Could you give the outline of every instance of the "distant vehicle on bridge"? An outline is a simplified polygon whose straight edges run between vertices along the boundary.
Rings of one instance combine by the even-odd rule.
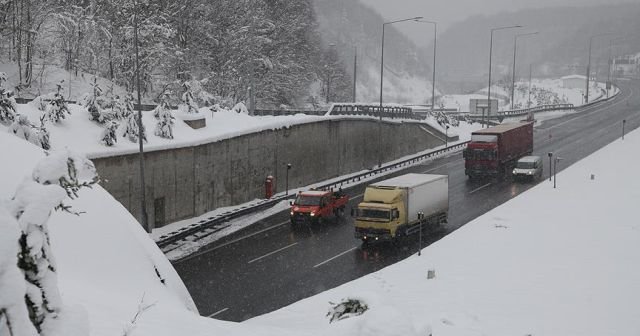
[[[516,161],[524,156],[532,154],[533,148],[533,122],[520,122],[516,123],[502,124],[473,132],[471,136],[471,139],[463,153],[465,161],[465,174],[471,178],[493,177],[503,175],[511,168],[513,167]]]
[[[308,191],[299,192],[295,200],[291,204],[290,215],[291,225],[294,226],[305,224],[320,224],[326,219],[332,216],[340,216],[344,213],[345,207],[349,200],[349,196],[345,194],[340,190],[336,192],[331,191],[313,190]]]
[[[420,227],[428,229],[437,229],[447,221],[449,204],[448,193],[448,175],[420,174],[407,174],[369,185],[366,189],[363,200],[351,214],[356,217],[355,224],[355,238],[361,239],[363,243],[392,240],[420,232]],[[422,220],[419,215],[425,215]]]

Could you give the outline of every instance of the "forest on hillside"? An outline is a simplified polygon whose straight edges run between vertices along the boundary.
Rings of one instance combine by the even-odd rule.
[[[11,62],[19,67],[17,91],[30,87],[47,66],[58,66],[74,73],[80,71],[109,79],[131,91],[135,90],[136,50],[135,40],[137,35],[142,93],[150,100],[156,100],[166,88],[176,87],[178,91],[182,82],[197,79],[211,95],[221,101],[249,101],[250,89],[254,88],[257,108],[288,106],[317,105],[323,100],[351,100],[351,76],[346,74],[345,67],[333,48],[326,47],[320,36],[313,0],[225,0],[217,1],[195,0],[9,0],[0,2],[0,62]]]

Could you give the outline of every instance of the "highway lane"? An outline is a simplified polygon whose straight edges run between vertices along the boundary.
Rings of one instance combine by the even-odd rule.
[[[264,220],[259,224],[197,254],[174,264],[203,315],[231,321],[240,321],[271,311],[380,269],[410,256],[418,250],[418,242],[414,237],[398,244],[385,244],[364,248],[353,237],[353,220],[348,216],[318,227],[309,227],[292,230],[288,224],[288,212],[282,212]],[[640,109],[639,81],[621,83],[622,93],[609,105],[584,108],[583,112],[547,121],[534,128],[534,153],[545,156],[545,178],[550,172],[546,153],[551,151],[564,158],[558,165],[559,171],[620,137],[622,129],[621,120],[627,118],[626,130],[630,131],[640,126]],[[535,185],[534,183],[513,183],[509,178],[484,181],[469,181],[465,176],[461,152],[407,169],[393,175],[415,172],[449,174],[450,204],[449,222],[443,232],[425,236],[424,246],[429,244]],[[361,200],[365,185],[344,190],[353,198],[349,205],[357,204]],[[552,189],[552,184],[546,178],[538,183],[545,183]],[[557,187],[562,188],[561,177]]]

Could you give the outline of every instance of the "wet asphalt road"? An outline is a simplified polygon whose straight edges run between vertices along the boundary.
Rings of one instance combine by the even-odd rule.
[[[396,244],[385,244],[364,248],[353,236],[353,220],[348,215],[317,227],[306,227],[292,230],[288,223],[288,210],[265,219],[259,223],[174,264],[194,299],[202,315],[230,321],[241,321],[272,311],[380,269],[410,256],[418,250],[418,240],[413,238]],[[412,172],[440,174],[448,174],[450,202],[449,222],[444,231],[427,235],[423,241],[424,247],[463,225],[539,183],[546,183],[550,189],[554,186],[548,180],[550,170],[547,152],[553,152],[564,159],[558,165],[559,171],[603,147],[622,135],[622,120],[627,119],[625,128],[628,132],[640,126],[640,81],[619,81],[622,92],[611,102],[581,109],[577,113],[546,121],[534,128],[534,155],[544,156],[544,179],[533,183],[515,183],[508,178],[482,181],[469,181],[464,174],[464,163],[461,151],[380,179]],[[350,207],[361,201],[366,184],[345,190],[351,196]],[[558,187],[562,189],[562,180],[558,179]]]

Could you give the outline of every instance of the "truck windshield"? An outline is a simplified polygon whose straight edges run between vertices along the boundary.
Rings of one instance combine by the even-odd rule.
[[[358,209],[358,217],[360,218],[381,219],[390,220],[390,213],[388,210],[368,209]]]
[[[298,195],[294,203],[295,204],[301,206],[316,206],[320,205],[321,196],[310,196]]]
[[[522,162],[518,161],[516,165],[516,168],[525,169],[531,169],[535,168],[534,166],[534,162]]]
[[[494,160],[496,157],[496,151],[492,149],[465,149],[463,153],[464,158],[470,160]]]

